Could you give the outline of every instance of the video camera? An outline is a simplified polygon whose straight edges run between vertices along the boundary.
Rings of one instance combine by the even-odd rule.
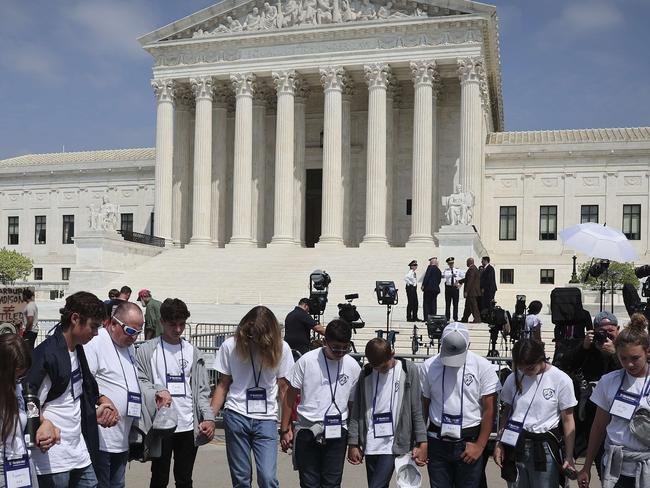
[[[332,278],[323,270],[323,271],[317,269],[310,274],[309,281],[310,294],[309,299],[309,313],[314,316],[321,315],[324,313],[328,300],[328,288]]]
[[[642,284],[640,298],[636,287],[630,284],[624,284],[622,292],[624,303],[627,311],[630,316],[636,313],[642,313],[650,321],[650,279],[646,279]],[[634,269],[634,272],[637,278],[642,279],[650,276],[650,265],[642,265]],[[646,298],[646,302],[642,301],[641,297]]]
[[[346,322],[354,329],[362,328],[365,326],[365,322],[361,318],[356,306],[352,304],[352,301],[359,298],[359,296],[356,292],[355,294],[349,294],[345,296],[346,303],[340,303],[337,305],[339,310],[338,314],[340,318]]]

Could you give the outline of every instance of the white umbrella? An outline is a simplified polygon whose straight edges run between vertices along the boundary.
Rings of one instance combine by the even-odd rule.
[[[638,260],[638,255],[634,248],[623,233],[613,228],[595,223],[583,223],[568,228],[560,232],[560,237],[566,246],[583,253],[591,257],[611,260],[619,262],[628,262]]]

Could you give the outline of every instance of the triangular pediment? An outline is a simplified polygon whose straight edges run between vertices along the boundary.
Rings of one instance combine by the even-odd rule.
[[[264,32],[288,29],[315,28],[328,25],[368,22],[388,22],[396,20],[415,19],[473,14],[492,14],[496,7],[477,2],[465,0],[275,0],[225,0],[144,36],[139,41],[144,45],[161,41],[229,36],[234,34],[251,35]]]

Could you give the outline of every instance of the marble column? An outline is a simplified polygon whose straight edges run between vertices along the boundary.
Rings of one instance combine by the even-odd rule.
[[[294,220],[293,231],[294,241],[298,244],[304,247],[305,211],[306,190],[305,147],[305,110],[306,102],[310,94],[310,88],[303,78],[298,78],[296,85],[296,93],[294,103],[294,127],[295,133],[294,156],[294,177],[293,204]]]
[[[331,66],[320,69],[321,80],[324,90],[324,124],[323,149],[322,221],[321,235],[317,245],[321,246],[330,245],[343,246],[342,231],[343,218],[342,165],[342,90],[346,80],[345,70],[339,66]]]
[[[274,224],[274,229],[271,244],[276,245],[295,245],[293,223],[294,159],[294,103],[297,73],[293,70],[271,72],[276,89],[277,97],[275,160]]]
[[[212,111],[213,81],[211,76],[190,79],[190,84],[195,97],[196,108],[195,125],[194,160],[193,179],[193,202],[192,235],[190,245],[209,245],[211,238],[211,186],[212,180],[211,176],[212,162]]]
[[[483,114],[481,103],[481,81],[485,76],[482,59],[478,57],[457,59],[461,87],[460,142],[459,165],[459,181],[464,192],[473,192],[476,204],[474,208],[478,210],[480,206],[482,181],[480,177],[481,173],[482,129],[482,118]],[[475,214],[473,224],[478,227],[479,220]]]
[[[252,102],[256,79],[252,72],[231,74],[231,78],[236,98],[234,157],[233,186],[233,210],[232,235],[229,244],[233,245],[252,246],[251,226],[252,202],[251,198],[252,184]]]
[[[156,145],[155,183],[154,206],[154,234],[167,240],[171,240],[171,221],[173,166],[174,105],[175,87],[175,81],[170,79],[153,80],[151,84],[157,99]]]
[[[389,245],[394,245],[393,228],[394,200],[394,189],[395,169],[397,164],[399,141],[399,127],[398,123],[399,113],[400,94],[399,82],[393,73],[388,80],[386,105],[387,119],[387,148],[386,163],[387,185],[387,195],[386,230],[386,234]]]
[[[264,247],[266,243],[265,222],[267,193],[266,188],[267,145],[266,140],[267,126],[266,122],[267,110],[271,99],[274,95],[273,90],[265,83],[258,83],[253,97],[253,132],[257,143],[253,145],[252,162],[252,191],[251,230],[254,246]]]
[[[187,85],[183,85],[176,88],[175,107],[173,174],[172,205],[172,236],[173,244],[178,247],[184,244],[182,231],[183,227],[184,211],[187,206],[187,201],[190,181],[185,176],[186,168],[191,165],[190,157],[191,153],[190,148],[191,128],[194,103],[193,94]]]
[[[365,76],[369,89],[368,116],[368,132],[366,149],[367,155],[366,215],[366,231],[361,245],[387,245],[386,230],[387,190],[386,157],[387,136],[386,129],[386,95],[390,66],[384,63],[377,63],[364,66]]]
[[[433,155],[434,149],[432,137],[433,129],[434,106],[433,87],[437,77],[435,62],[431,60],[410,63],[414,85],[413,157],[412,174],[412,200],[411,233],[406,246],[417,245],[431,246],[433,242],[432,230],[431,226],[432,222]]]
[[[227,104],[232,92],[225,83],[217,83],[213,89],[212,122],[212,160],[211,183],[211,204],[212,208],[210,229],[211,241],[214,246],[221,247],[225,246],[225,233],[227,182],[227,115],[228,111]]]
[[[352,234],[350,221],[352,213],[352,179],[351,138],[352,129],[351,124],[351,106],[354,93],[354,85],[351,79],[343,86],[342,97],[342,166],[343,188],[343,231],[342,235],[345,246],[352,246],[357,244],[352,242]]]

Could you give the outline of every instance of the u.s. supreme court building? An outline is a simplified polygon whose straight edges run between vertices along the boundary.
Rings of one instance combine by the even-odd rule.
[[[26,253],[36,261],[33,280],[53,289],[90,289],[103,296],[110,287],[123,284],[154,290],[157,296],[178,296],[210,303],[291,303],[307,293],[308,275],[315,268],[325,269],[333,278],[330,294],[340,301],[345,293],[359,292],[361,303],[373,303],[374,280],[394,280],[401,289],[409,260],[418,259],[422,275],[429,257],[454,255],[462,267],[467,256],[489,254],[497,270],[498,300],[510,309],[516,292],[547,302],[550,289],[568,283],[574,251],[564,246],[557,233],[567,226],[586,221],[606,223],[627,233],[645,264],[650,248],[650,128],[634,128],[504,132],[497,8],[466,0],[278,0],[225,0],[138,39],[153,58],[153,87],[157,123],[155,148],[30,155],[0,161],[0,196],[6,232],[0,232],[0,245]]]

